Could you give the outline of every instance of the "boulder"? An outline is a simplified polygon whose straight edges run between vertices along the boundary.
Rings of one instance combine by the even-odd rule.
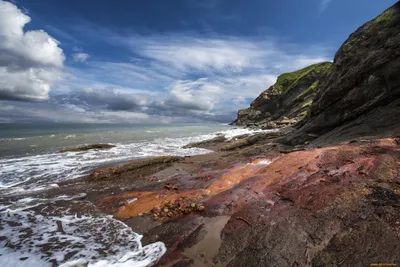
[[[214,146],[227,140],[225,136],[223,135],[218,135],[217,137],[210,139],[198,142],[188,144],[182,147],[186,149],[189,148],[195,148],[193,147],[200,148],[205,148],[209,147]]]

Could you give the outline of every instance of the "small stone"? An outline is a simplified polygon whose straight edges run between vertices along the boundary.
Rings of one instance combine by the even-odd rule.
[[[196,207],[196,203],[191,203],[191,207],[194,208]]]
[[[166,213],[170,212],[169,211],[169,209],[168,208],[164,208],[163,212],[164,211]]]
[[[154,215],[155,214],[159,213],[161,209],[157,207],[153,208],[151,211]]]
[[[143,216],[143,213],[138,213],[138,216]]]
[[[200,211],[204,211],[205,209],[206,208],[202,205],[201,205],[197,207],[197,210]]]

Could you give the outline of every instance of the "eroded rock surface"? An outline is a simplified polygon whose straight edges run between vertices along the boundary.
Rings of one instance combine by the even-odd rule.
[[[103,168],[95,171],[87,178],[91,181],[99,180],[118,179],[125,178],[131,176],[138,178],[161,170],[171,165],[171,163],[178,161],[182,159],[181,157],[173,156],[162,156],[158,157],[154,157],[137,160],[120,166],[107,168]]]
[[[182,266],[366,266],[376,262],[400,263],[398,252],[400,247],[400,147],[395,138],[371,140],[270,156],[261,156],[249,162],[224,161],[179,178],[188,182],[186,186],[173,190],[162,189],[132,192],[108,197],[98,203],[98,207],[121,218],[142,220],[152,218],[160,224],[144,232],[147,242],[153,242],[157,239],[166,243],[168,250],[159,265],[187,264]],[[195,210],[191,212],[161,216],[154,213],[153,208],[161,212],[167,207],[171,208],[184,198],[204,207],[201,211]],[[206,218],[215,218],[215,224],[222,223],[218,236],[219,245],[210,252],[211,240]],[[193,254],[190,248],[196,245],[197,253]]]

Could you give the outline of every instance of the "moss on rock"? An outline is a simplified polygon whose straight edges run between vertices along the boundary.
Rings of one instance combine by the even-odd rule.
[[[283,74],[279,76],[275,85],[275,89],[276,88],[281,91],[285,92],[296,86],[296,85],[300,79],[301,79],[307,75],[311,72],[314,71],[317,73],[325,72],[329,70],[331,68],[332,64],[331,62],[325,62],[321,63],[315,64],[299,70],[292,72]]]

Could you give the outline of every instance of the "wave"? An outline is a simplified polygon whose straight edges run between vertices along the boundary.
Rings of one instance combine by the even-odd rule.
[[[158,241],[143,247],[140,241],[142,236],[132,231],[130,227],[110,216],[98,215],[88,215],[80,216],[58,207],[56,213],[43,215],[32,210],[6,208],[0,211],[0,236],[4,237],[0,242],[0,266],[24,266],[35,267],[54,266],[55,262],[61,266],[66,267],[94,266],[98,267],[107,266],[121,267],[134,266],[152,266],[159,260],[166,250],[164,243]],[[29,204],[36,199],[22,199],[21,203]],[[42,211],[47,208],[51,210],[51,205],[43,207]]]
[[[74,138],[77,136],[74,134],[70,134],[72,135],[68,135],[63,138],[65,139],[69,139]]]

